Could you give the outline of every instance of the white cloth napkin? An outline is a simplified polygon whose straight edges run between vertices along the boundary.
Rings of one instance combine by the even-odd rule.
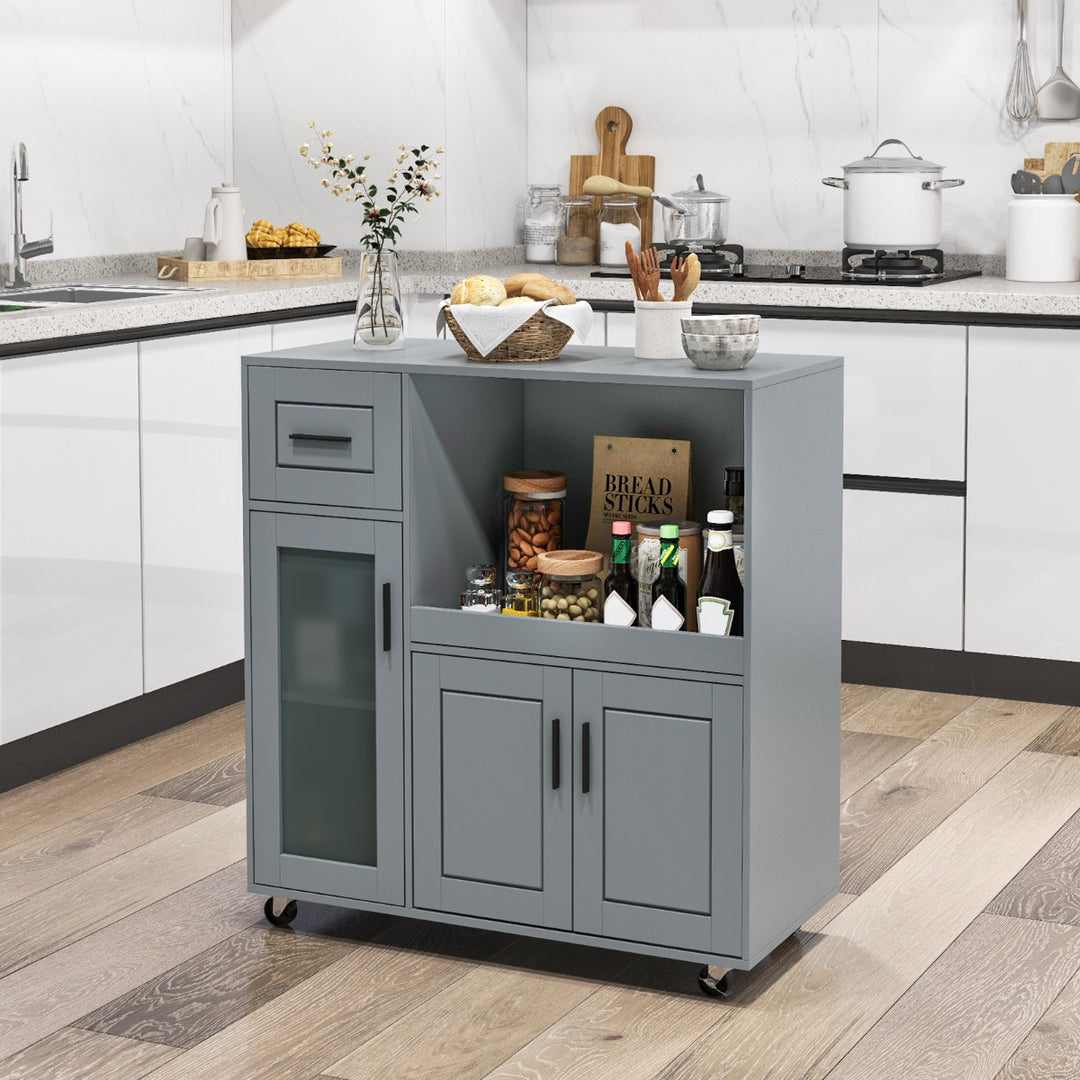
[[[538,311],[543,310],[546,317],[557,319],[572,328],[574,333],[571,340],[583,345],[590,329],[593,314],[591,306],[583,300],[571,305],[561,305],[552,300],[505,306],[451,305],[447,299],[442,305],[442,309],[450,308],[459,326],[480,354],[485,357]],[[440,329],[446,320],[441,309],[437,324]]]

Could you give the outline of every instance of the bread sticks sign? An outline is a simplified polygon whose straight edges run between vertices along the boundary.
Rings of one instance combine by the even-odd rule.
[[[687,518],[690,483],[690,441],[594,435],[592,495],[586,546],[589,550],[604,552],[610,547],[611,523],[620,519],[633,522],[652,521],[683,521]]]

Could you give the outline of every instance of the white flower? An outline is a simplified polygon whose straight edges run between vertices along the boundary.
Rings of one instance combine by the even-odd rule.
[[[325,129],[320,134],[323,139],[327,139],[331,137],[333,133],[330,129]]]
[[[333,147],[333,143],[326,143],[323,147],[323,151],[324,155],[330,155],[332,151]]]
[[[443,179],[442,175],[437,173],[433,175],[433,179],[438,180],[439,180]]]
[[[364,161],[370,160],[371,156],[370,154],[366,154],[363,158]]]
[[[331,185],[330,179],[325,178],[321,181],[321,185],[325,188],[329,188]]]
[[[310,129],[314,130],[316,126],[314,120],[310,121],[308,125]]]
[[[441,154],[444,153],[444,149],[441,145],[436,147],[436,152]]]
[[[307,157],[310,149],[309,144],[305,143],[300,145],[299,151],[302,156]]]
[[[340,185],[334,185],[332,192],[334,196],[339,196],[344,192]]]
[[[353,154],[348,154],[345,159],[346,164],[349,164],[353,162],[354,158]]]

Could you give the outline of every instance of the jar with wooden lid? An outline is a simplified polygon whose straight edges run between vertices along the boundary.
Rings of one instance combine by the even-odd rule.
[[[543,618],[565,621],[586,622],[601,622],[603,617],[603,590],[600,576],[603,565],[603,554],[584,550],[567,550],[541,554],[538,559],[538,568],[543,575],[540,590],[540,613]]]
[[[566,476],[564,472],[543,470],[521,470],[504,474],[503,483],[505,498],[504,563],[507,574],[516,570],[538,571],[537,560],[539,554],[560,549],[565,527],[564,513],[566,490]]]

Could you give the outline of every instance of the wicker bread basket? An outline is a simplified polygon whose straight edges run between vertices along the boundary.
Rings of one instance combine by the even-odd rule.
[[[460,327],[448,306],[444,311],[446,325],[470,361],[487,362],[542,362],[556,359],[574,334],[573,328],[558,320],[550,318],[541,310],[532,316],[487,355],[481,355]]]

